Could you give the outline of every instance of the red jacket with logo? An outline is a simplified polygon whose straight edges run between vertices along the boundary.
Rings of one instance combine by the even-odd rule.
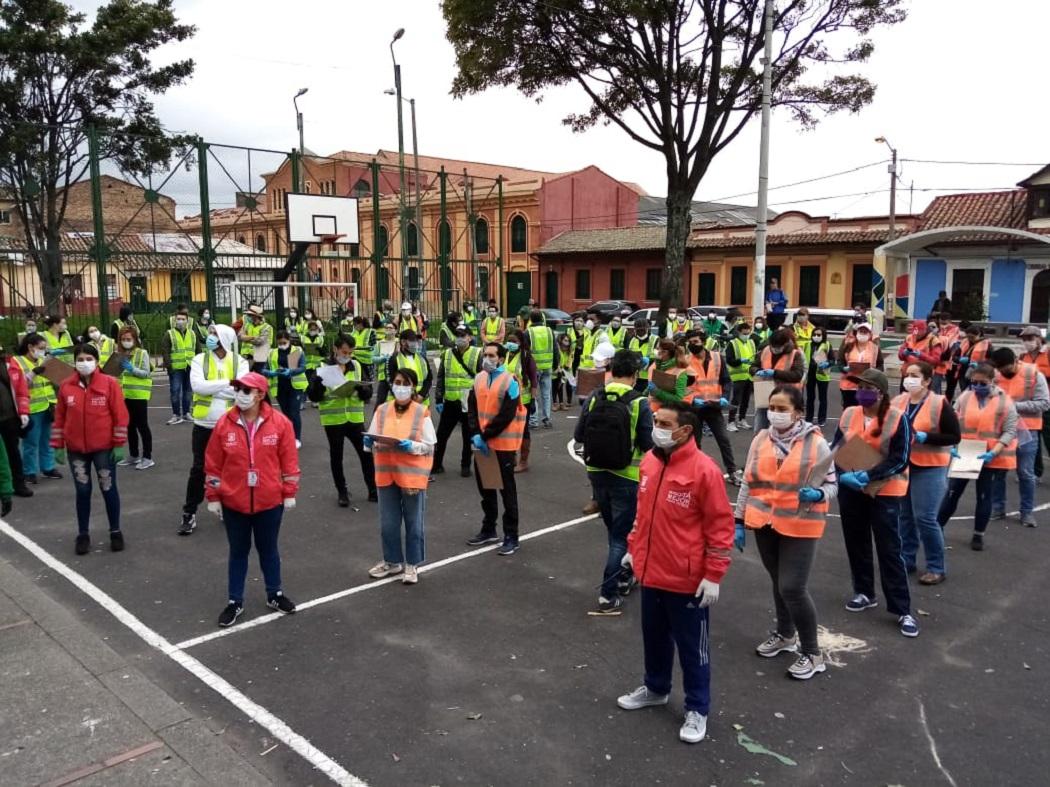
[[[219,501],[225,506],[241,513],[255,513],[281,506],[285,498],[294,498],[298,490],[300,473],[293,426],[288,418],[264,402],[261,407],[250,451],[247,428],[241,422],[241,411],[233,407],[220,418],[212,432],[205,454],[205,494],[209,502]],[[257,483],[253,488],[248,485],[249,469],[257,473]]]
[[[110,450],[127,442],[127,430],[129,418],[120,381],[96,370],[85,387],[80,373],[71,374],[59,387],[50,441],[50,445],[55,448],[66,448],[74,452],[87,453]]]
[[[633,560],[634,572],[642,586],[693,595],[703,578],[718,583],[728,569],[734,533],[734,520],[721,472],[716,464],[698,449],[694,441],[690,440],[672,452],[666,461],[654,448],[641,461],[636,522],[628,538],[628,548]]]
[[[19,415],[30,415],[30,397],[28,389],[28,384],[18,360],[13,356],[7,359],[7,369],[14,401]]]

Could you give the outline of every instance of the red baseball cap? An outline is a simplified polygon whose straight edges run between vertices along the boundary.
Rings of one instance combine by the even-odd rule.
[[[269,390],[269,384],[266,378],[260,374],[255,372],[251,372],[241,377],[234,380],[230,383],[234,388],[245,389],[255,389],[267,394]]]

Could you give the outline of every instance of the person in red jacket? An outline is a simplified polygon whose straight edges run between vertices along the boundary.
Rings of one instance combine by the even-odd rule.
[[[268,397],[269,382],[259,373],[249,373],[230,383],[235,389],[235,406],[218,419],[205,451],[205,493],[209,511],[221,517],[225,525],[230,549],[228,567],[228,604],[217,619],[220,627],[232,626],[242,613],[245,582],[253,537],[264,577],[268,606],[285,614],[295,613],[295,604],[283,594],[278,538],[283,513],[295,507],[300,475],[294,430],[290,419],[271,407]]]
[[[915,320],[911,325],[910,334],[898,349],[898,357],[905,364],[919,361],[927,363],[936,369],[940,363],[945,346],[941,339],[933,332],[926,320]],[[944,380],[943,375],[935,374],[929,389],[934,393],[940,394]],[[902,386],[901,393],[905,392]]]
[[[719,598],[720,583],[730,563],[730,550],[734,537],[734,519],[719,467],[697,447],[699,422],[692,408],[682,402],[664,404],[655,415],[652,436],[655,447],[641,461],[636,523],[628,538],[629,551],[623,562],[632,567],[641,587],[641,612],[645,662],[645,684],[618,699],[619,708],[630,710],[667,703],[671,687],[672,671],[676,647],[682,668],[685,697],[685,720],[678,735],[683,742],[696,743],[704,739],[710,703],[710,671],[708,637],[709,609]]]
[[[0,437],[9,460],[15,496],[30,497],[34,494],[27,486],[19,446],[21,431],[29,426],[30,399],[27,381],[17,358],[9,356],[4,364],[0,359]]]
[[[125,547],[120,521],[120,499],[116,481],[116,464],[124,457],[129,419],[120,382],[98,370],[98,350],[91,344],[81,344],[74,351],[76,373],[68,377],[59,387],[50,444],[55,450],[55,462],[62,465],[68,458],[75,487],[78,533],[75,543],[76,554],[84,556],[90,549],[89,525],[92,493],[91,470],[94,466],[107,512],[112,552],[122,551]]]

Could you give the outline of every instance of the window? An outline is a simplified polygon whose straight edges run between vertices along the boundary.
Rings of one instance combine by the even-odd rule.
[[[243,234],[237,236],[237,242],[242,245],[246,245],[246,238]]]
[[[662,279],[662,269],[658,268],[651,268],[646,270],[645,299],[651,301],[660,301]]]
[[[821,265],[804,265],[799,267],[799,291],[798,306],[819,307],[820,295]]]
[[[353,267],[350,272],[351,278],[351,282],[359,285],[361,276],[361,271],[358,267]]]
[[[746,266],[735,266],[731,268],[730,295],[730,305],[745,305],[747,301],[748,278]]]
[[[355,257],[360,256],[360,245],[357,243],[349,243],[349,252],[350,256]],[[333,246],[334,249],[334,243]]]
[[[419,300],[420,296],[420,269],[414,265],[407,268],[408,274],[408,300]]]
[[[451,229],[449,222],[445,220],[440,223],[438,228],[439,240],[439,254],[446,256],[450,255],[452,246]]]
[[[591,296],[590,293],[590,271],[586,269],[579,269],[576,271],[575,292],[575,298],[578,300],[589,300]]]
[[[611,269],[610,274],[609,297],[615,300],[621,300],[625,298],[625,269]]]
[[[216,299],[215,304],[216,309],[222,308],[229,309],[231,306],[231,287],[234,277],[232,274],[221,274],[217,273],[214,275],[215,289],[215,295]]]
[[[1034,219],[1046,218],[1050,217],[1050,189],[1032,189],[1029,193],[1029,218]]]
[[[483,218],[478,218],[475,223],[474,232],[476,254],[487,254],[489,251],[488,228],[487,221]]]
[[[418,243],[418,235],[416,225],[410,222],[405,226],[405,236],[404,241],[407,255],[411,257],[418,256],[419,252]]]
[[[477,273],[477,299],[479,309],[490,297],[489,290],[489,271],[487,267],[483,266],[479,266]]]
[[[108,300],[112,302],[118,299],[117,277],[116,274],[107,274],[105,277],[105,282],[107,297]]]
[[[266,252],[266,239],[264,234],[258,233],[255,239],[255,249],[261,252]]]
[[[953,318],[980,321],[987,319],[984,297],[985,270],[981,268],[956,268],[951,273],[952,286],[950,295],[952,303],[951,311]]]
[[[781,273],[782,273],[780,265],[767,265],[765,273],[765,289],[768,293],[771,279],[777,279],[779,288],[783,289],[784,282]]]
[[[525,253],[527,250],[527,223],[525,217],[517,214],[511,221],[510,229],[511,239],[511,253]]]
[[[698,274],[697,291],[697,295],[698,303],[702,305],[712,305],[716,302],[715,291],[715,274],[710,272],[702,272]]]
[[[852,275],[851,294],[849,302],[847,305],[851,307],[855,304],[859,303],[870,304],[872,287],[873,265],[865,263],[852,265]]]
[[[378,294],[378,300],[384,300],[390,298],[390,290],[389,271],[384,267],[379,269]]]
[[[380,225],[378,234],[379,238],[378,247],[380,259],[387,257],[389,248],[389,232],[385,225]]]
[[[351,192],[352,196],[359,199],[371,195],[371,188],[369,184],[365,179],[361,178],[355,184]]]
[[[10,211],[6,210],[0,210],[0,224],[10,224],[12,223]]]
[[[440,268],[440,275],[442,290],[443,293],[447,292],[450,293],[450,298],[453,287],[453,280],[451,266],[449,265],[445,265]]]

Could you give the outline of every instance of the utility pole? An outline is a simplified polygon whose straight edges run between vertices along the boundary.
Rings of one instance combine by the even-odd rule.
[[[296,110],[297,122],[297,128],[299,136],[299,151],[301,157],[304,153],[304,125],[302,112],[299,110],[297,102],[298,98],[304,95],[308,92],[308,88],[300,88],[293,98],[293,104]]]
[[[420,175],[416,125],[415,99],[409,98],[412,133],[413,156],[414,162],[415,196],[415,217],[417,232],[422,226],[421,202],[420,183]]]
[[[407,236],[405,195],[404,140],[404,133],[402,101],[401,70],[394,53],[394,45],[404,34],[404,28],[397,28],[390,43],[390,52],[393,61],[397,110],[398,147],[399,159],[399,227],[402,269],[401,287],[402,291],[402,301],[408,300],[408,254],[406,242]],[[420,228],[416,226],[415,231],[418,253],[419,236]]]
[[[755,237],[755,266],[752,291],[752,306],[753,318],[764,313],[767,233],[769,153],[770,137],[772,48],[774,12],[773,0],[765,0],[764,15],[764,54],[763,61],[759,181]]]
[[[876,143],[883,143],[891,151],[891,161],[887,166],[887,170],[890,176],[890,196],[888,230],[888,242],[892,242],[896,237],[896,192],[897,180],[898,152],[883,135],[875,139]],[[887,257],[885,263],[886,268],[883,287],[884,318],[887,325],[894,319],[895,309],[894,301],[896,289],[896,281],[897,275],[895,258]],[[880,330],[882,325],[877,326]]]

